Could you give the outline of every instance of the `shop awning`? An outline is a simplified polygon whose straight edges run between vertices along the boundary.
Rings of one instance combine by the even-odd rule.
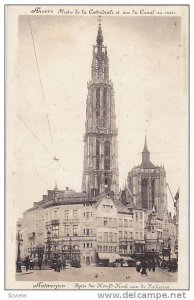
[[[129,256],[124,257],[126,256],[121,256],[122,259],[128,261],[134,261],[136,260],[131,257]]]
[[[109,260],[110,256],[110,254],[108,253],[98,253],[98,255],[99,259],[108,260]]]
[[[145,241],[143,240],[135,240],[134,243],[136,245],[144,245],[145,243]]]
[[[172,253],[170,257],[172,259],[177,259],[177,254],[173,253]]]
[[[114,258],[114,260],[120,260],[121,258],[122,257],[118,254],[114,253],[112,254],[112,258]]]
[[[115,253],[98,253],[98,255],[99,259],[104,260],[109,260],[109,262],[115,262],[117,260],[121,259],[120,255]]]

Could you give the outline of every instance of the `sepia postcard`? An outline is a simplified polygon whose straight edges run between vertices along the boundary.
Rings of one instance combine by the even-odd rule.
[[[18,290],[169,290],[189,290],[189,95],[189,5],[5,5],[5,114],[6,156],[5,169],[6,183],[5,212],[6,216],[5,231],[5,289]]]

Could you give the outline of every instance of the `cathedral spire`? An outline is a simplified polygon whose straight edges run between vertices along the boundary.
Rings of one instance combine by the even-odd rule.
[[[145,139],[143,152],[149,152],[148,149],[147,142],[147,138],[145,134]]]
[[[98,49],[99,51],[102,47],[103,43],[103,37],[101,25],[101,16],[99,16],[98,21],[99,23],[97,36],[96,40]]]
[[[142,154],[142,163],[149,163],[150,161],[150,153],[148,149],[147,143],[147,139],[145,134],[145,139],[144,146]]]
[[[101,17],[99,17],[98,20],[98,29],[97,33],[96,42],[94,46],[93,44],[93,56],[91,72],[92,81],[96,83],[97,82],[107,82],[109,79],[109,61],[107,53],[107,48],[103,43],[103,37],[101,23]]]
[[[154,166],[150,160],[150,153],[148,149],[147,142],[147,138],[145,134],[145,139],[144,146],[142,154],[142,162],[140,166],[142,167],[140,168],[154,168]]]

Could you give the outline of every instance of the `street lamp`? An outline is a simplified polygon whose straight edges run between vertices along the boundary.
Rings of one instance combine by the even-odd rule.
[[[47,234],[47,242],[48,256],[48,261],[50,261],[51,247],[52,243],[51,242],[51,233],[48,229]]]
[[[22,265],[21,258],[21,252],[20,247],[23,243],[22,234],[21,236],[20,231],[18,231],[17,236],[17,246],[18,244],[17,253],[16,268],[16,272],[20,272],[20,273],[22,272],[21,265]]]
[[[164,264],[164,242],[162,242],[162,252],[163,262]]]
[[[175,253],[177,256],[177,263],[178,261],[178,242],[176,238],[175,245]]]
[[[69,243],[69,245],[70,257],[72,261],[72,240],[70,236]]]
[[[171,250],[171,238],[169,236],[168,240],[168,244],[169,254],[169,261],[170,263]]]

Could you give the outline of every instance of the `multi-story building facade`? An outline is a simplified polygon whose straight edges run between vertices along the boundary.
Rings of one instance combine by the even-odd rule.
[[[145,229],[145,251],[147,254],[148,255],[158,255],[160,254],[162,250],[163,236],[162,234],[163,230],[163,220],[162,220],[158,218],[156,213],[154,211],[148,215],[147,218]]]
[[[117,228],[118,228],[117,208],[115,204],[111,198],[103,197],[97,202],[96,219],[96,231],[97,245],[97,249],[98,253],[117,253],[118,251],[118,232]]]
[[[146,219],[145,211],[140,209],[135,209],[134,207],[133,212],[133,218],[134,236],[134,252],[136,255],[137,256],[142,256],[145,252],[145,217]]]
[[[125,206],[121,202],[115,195],[111,197],[104,194],[97,197],[89,197],[84,193],[77,193],[72,190],[59,191],[56,187],[53,191],[49,190],[47,195],[42,196],[44,200],[34,203],[34,207],[24,212],[22,225],[24,241],[23,248],[24,254],[33,257],[39,256],[42,252],[44,255],[44,259],[50,259],[56,254],[66,259],[70,259],[70,256],[75,256],[80,258],[82,264],[92,264],[105,257],[110,260],[114,258],[118,258],[122,255],[133,255],[136,250],[135,246],[139,241],[143,242],[144,232],[143,219],[144,221],[144,212],[139,210],[133,213]],[[139,223],[134,218],[138,212]]]
[[[170,257],[173,258],[178,258],[177,246],[178,246],[177,238],[177,234],[175,217],[176,216],[172,217],[172,214],[169,212],[168,211],[163,220],[163,248],[169,248],[170,250]]]

